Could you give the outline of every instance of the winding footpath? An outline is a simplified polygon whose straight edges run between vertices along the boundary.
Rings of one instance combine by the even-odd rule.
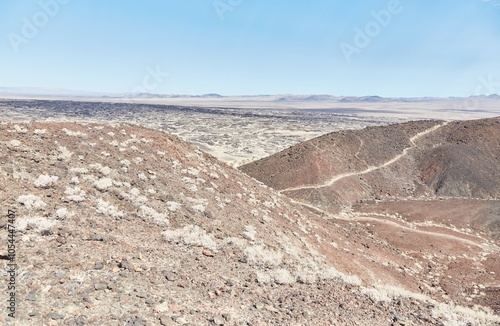
[[[322,184],[316,185],[307,185],[295,187],[288,188],[280,190],[280,192],[287,192],[310,189],[318,189],[331,186],[336,182],[345,178],[355,176],[360,176],[388,166],[396,162],[406,155],[410,150],[416,147],[416,141],[421,138],[427,135],[448,124],[448,122],[444,122],[444,123],[434,126],[422,132],[418,133],[410,138],[410,144],[412,145],[404,149],[402,153],[380,165],[375,166],[371,166],[362,171],[358,172],[353,172],[341,174],[335,176],[329,180]]]
[[[453,241],[456,241],[468,246],[478,247],[487,252],[491,252],[496,253],[500,252],[500,247],[489,243],[477,235],[465,234],[463,238],[458,235],[453,235],[448,233],[458,233],[454,230],[440,226],[437,228],[447,230],[442,232],[438,231],[420,230],[417,225],[401,220],[396,221],[388,219],[390,217],[375,213],[353,213],[343,216],[340,214],[333,214],[307,203],[291,199],[290,200],[294,203],[313,210],[325,219],[342,220],[351,222],[355,221],[360,222],[368,222],[384,224],[397,229],[402,229],[408,232],[442,238]],[[465,237],[473,237],[478,240],[474,241]]]

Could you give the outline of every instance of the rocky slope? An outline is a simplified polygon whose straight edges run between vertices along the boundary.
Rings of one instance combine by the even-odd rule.
[[[343,220],[333,221],[294,203],[288,198],[169,134],[130,125],[56,122],[36,123],[0,123],[0,203],[2,210],[0,241],[7,243],[7,229],[16,228],[16,319],[0,314],[0,323],[15,325],[307,325],[417,325],[462,324],[485,325],[499,323],[498,317],[475,305],[483,302],[452,294],[447,297],[417,290],[428,283],[418,274],[407,273],[404,279],[390,275],[401,265],[382,267],[375,260],[385,260],[384,255],[395,249],[374,236],[370,227]],[[484,258],[485,263],[496,264],[486,252],[491,248],[463,248],[472,259]],[[2,246],[3,291],[6,301],[9,276],[5,268],[8,262],[7,248]],[[475,287],[482,293],[491,280],[486,274]],[[425,278],[434,274],[432,267],[422,266]],[[15,222],[10,226],[8,210],[15,212]],[[477,298],[490,297],[477,292]]]

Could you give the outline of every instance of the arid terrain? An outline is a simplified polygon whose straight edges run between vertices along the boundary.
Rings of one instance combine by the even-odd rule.
[[[0,29],[2,33],[0,68],[0,326],[500,326],[500,0],[448,1],[278,1],[224,0],[196,1],[84,1],[56,0],[0,1]]]
[[[423,217],[407,208],[411,221],[397,214],[399,207],[387,206],[385,215],[377,216],[362,203],[332,217],[300,204],[168,133],[121,123],[26,122],[5,122],[0,125],[0,203],[5,227],[8,209],[15,212],[17,277],[16,282],[16,325],[411,325],[492,325],[500,323],[500,318],[493,313],[498,302],[498,248],[493,238],[480,230],[445,227],[426,221],[417,226]],[[442,123],[426,122],[407,132],[410,137]],[[14,324],[4,313],[0,322]],[[1,241],[6,242],[6,231],[1,234]],[[7,282],[3,282],[2,293],[6,293]]]
[[[225,108],[206,106],[186,106],[142,103],[138,100],[125,99],[121,102],[92,101],[86,100],[37,100],[15,99],[13,100],[0,100],[0,116],[7,120],[28,121],[80,121],[122,123],[130,122],[155,129],[163,130],[181,137],[230,165],[237,166],[268,156],[301,142],[333,131],[347,129],[360,129],[364,127],[406,121],[406,119],[395,117],[376,117],[369,115],[359,116],[355,114],[330,111],[286,110],[267,108]]]

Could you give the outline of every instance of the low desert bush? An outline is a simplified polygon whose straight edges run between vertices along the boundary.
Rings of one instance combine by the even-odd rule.
[[[217,243],[213,235],[207,233],[206,231],[199,227],[194,225],[188,225],[184,227],[179,229],[165,231],[162,233],[167,241],[188,246],[201,246],[207,249],[217,251]]]

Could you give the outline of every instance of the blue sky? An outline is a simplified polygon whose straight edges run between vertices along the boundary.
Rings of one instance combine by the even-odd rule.
[[[36,0],[2,0],[0,4],[0,87],[49,87],[88,91],[126,93],[143,89],[153,93],[186,94],[218,93],[228,95],[273,94],[312,94],[404,96],[466,96],[500,90],[500,38],[500,0],[442,0],[438,1],[384,0],[286,0],[143,0]],[[481,78],[495,82],[492,87],[481,87]],[[378,22],[373,13],[380,15]]]

